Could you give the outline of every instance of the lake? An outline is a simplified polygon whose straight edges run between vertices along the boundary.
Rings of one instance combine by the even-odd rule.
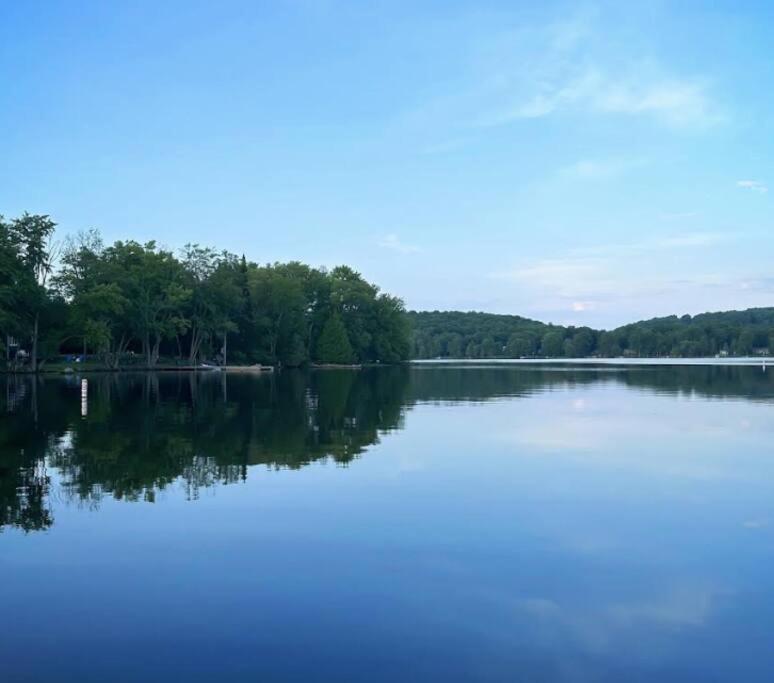
[[[0,662],[3,681],[573,681],[772,681],[774,671],[774,368],[721,366],[447,365],[297,372],[258,376],[205,373],[91,374],[84,403],[79,377],[0,377]]]

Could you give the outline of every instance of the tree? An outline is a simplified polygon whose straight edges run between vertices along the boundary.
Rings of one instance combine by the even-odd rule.
[[[739,334],[735,347],[735,353],[738,355],[752,355],[755,337],[754,332],[751,328],[746,327]]]
[[[18,335],[23,327],[22,305],[23,299],[23,294],[34,287],[32,276],[24,267],[20,257],[18,244],[12,235],[10,225],[6,223],[0,215],[0,329],[4,334],[0,335],[0,349],[4,350],[5,335]]]
[[[296,276],[292,264],[288,264],[289,268],[278,264],[255,269],[249,274],[250,290],[255,313],[256,331],[266,344],[265,350],[271,362],[289,360],[279,356],[278,351],[290,349],[292,337],[297,336],[303,340],[306,333],[305,315],[306,307],[303,284]],[[297,346],[293,351],[293,363],[298,351]]]
[[[514,333],[509,337],[505,352],[506,356],[513,358],[519,358],[534,355],[534,346],[532,341],[530,338],[518,333]]]
[[[18,264],[22,267],[17,282],[18,292],[16,305],[20,307],[20,327],[27,327],[31,340],[31,369],[34,373],[38,368],[40,321],[41,313],[47,302],[46,284],[53,267],[57,252],[56,247],[52,245],[51,240],[56,224],[46,215],[35,215],[25,212],[22,216],[11,221],[6,228],[11,244],[17,244]]]
[[[563,355],[563,350],[564,336],[562,332],[558,331],[552,331],[546,333],[543,337],[541,344],[541,355],[548,357],[559,357]]]
[[[486,337],[481,343],[481,355],[487,358],[496,357],[502,355],[502,346],[497,343],[492,337]]]
[[[326,363],[346,364],[352,362],[354,353],[342,320],[338,313],[334,311],[323,326],[316,348],[316,358],[319,362]]]
[[[140,339],[147,366],[152,368],[158,361],[161,342],[174,337],[187,329],[188,323],[183,314],[183,310],[192,293],[185,285],[183,268],[170,252],[158,250],[153,240],[143,245],[135,242],[117,243],[113,248],[124,264],[131,279],[131,304],[134,309],[133,316],[134,332]]]
[[[329,276],[331,281],[330,306],[340,313],[353,349],[354,357],[359,360],[375,360],[373,352],[373,325],[374,303],[378,294],[378,288],[365,281],[359,273],[346,266],[338,266],[332,270]]]
[[[369,359],[392,363],[406,360],[409,356],[409,335],[408,322],[405,315],[405,308],[402,300],[382,293],[373,302],[373,314],[370,332],[372,346]],[[458,335],[453,335],[447,345],[447,354],[459,356],[460,341]]]
[[[132,290],[131,275],[116,257],[115,250],[106,251],[98,232],[91,231],[66,240],[63,252],[61,270],[55,279],[56,285],[70,307],[70,336],[82,338],[84,355],[89,347],[94,348],[108,368],[117,368],[132,338],[131,302]]]
[[[611,332],[602,332],[599,337],[597,349],[600,356],[607,357],[617,357],[621,355],[621,349],[616,339],[615,333]]]
[[[190,294],[183,305],[183,318],[185,322],[185,328],[190,330],[189,337],[189,362],[196,363],[202,351],[202,346],[221,336],[225,342],[226,335],[239,329],[235,321],[245,314],[243,309],[244,293],[240,284],[241,270],[233,256],[224,252],[219,254],[211,249],[189,244],[184,248],[182,265],[185,272],[186,287]]]
[[[594,336],[590,330],[585,328],[576,332],[572,337],[565,342],[565,356],[576,358],[581,358],[589,356],[593,351],[595,344]]]
[[[37,338],[54,353],[62,349],[94,349],[108,367],[117,368],[122,358],[139,350],[147,367],[156,366],[161,356],[176,353],[182,359],[184,347],[191,363],[219,348],[225,362],[227,341],[240,360],[276,362],[294,366],[301,365],[327,345],[322,333],[327,324],[328,335],[342,324],[347,342],[341,345],[347,360],[395,362],[409,358],[411,347],[406,313],[402,300],[386,295],[351,268],[340,266],[330,272],[295,262],[259,266],[231,254],[188,244],[179,257],[152,242],[118,241],[106,247],[97,232],[82,233],[66,242],[61,268],[48,284],[54,256],[48,241],[54,224],[46,217],[26,215],[9,223],[0,219],[0,331],[32,340],[35,368],[41,354]],[[462,349],[462,336],[451,335],[456,348]]]
[[[484,357],[516,357],[534,355],[538,352],[539,341],[551,328],[543,323],[513,315],[499,315],[477,312],[409,312],[407,316],[412,332],[412,356],[422,358],[441,356],[458,357],[474,355]]]

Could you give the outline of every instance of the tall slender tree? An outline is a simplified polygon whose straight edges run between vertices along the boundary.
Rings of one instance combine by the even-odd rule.
[[[37,371],[39,359],[40,316],[47,303],[47,281],[52,271],[58,250],[51,240],[56,226],[48,215],[29,214],[25,212],[22,216],[11,221],[9,228],[11,241],[16,243],[23,272],[18,284],[20,291],[19,302],[23,307],[22,312],[28,316],[28,329],[31,340],[31,368],[33,372]]]

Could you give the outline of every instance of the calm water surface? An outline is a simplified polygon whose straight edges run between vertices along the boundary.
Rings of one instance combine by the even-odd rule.
[[[4,681],[628,681],[773,681],[774,662],[774,368],[734,367],[477,367],[468,365],[280,374],[274,377],[207,374],[93,375],[83,416],[79,378],[0,379],[0,677]]]

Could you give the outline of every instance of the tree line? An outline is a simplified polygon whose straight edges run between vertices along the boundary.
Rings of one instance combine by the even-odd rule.
[[[227,252],[190,243],[176,254],[152,242],[120,241],[106,246],[97,231],[84,232],[57,245],[52,241],[56,225],[49,216],[25,214],[9,221],[0,217],[0,351],[10,365],[37,370],[39,365],[62,354],[81,355],[112,369],[130,365],[152,368],[164,363],[195,365],[203,361],[278,364],[294,367],[311,362],[340,364],[401,361],[409,358],[668,357],[765,355],[774,349],[774,308],[658,318],[608,330],[546,324],[518,316],[468,312],[406,312],[401,300],[383,293],[347,265],[328,270],[295,262],[260,265]]]
[[[402,361],[409,356],[410,339],[403,301],[385,293],[345,265],[328,270],[296,262],[261,265],[227,252],[189,243],[178,254],[160,247],[154,242],[118,241],[106,246],[97,231],[84,232],[56,246],[52,240],[56,224],[48,216],[25,214],[9,221],[0,217],[0,349],[9,361],[37,370],[42,363],[63,353],[93,356],[110,369],[131,363],[151,368],[171,359],[176,363],[195,364],[207,359],[216,362],[279,364],[296,367],[311,361],[337,364]]]
[[[441,358],[542,358],[615,357],[690,357],[767,355],[774,351],[774,308],[758,308],[748,310],[665,317],[630,324],[608,331],[582,327],[552,325],[516,316],[469,312],[409,312],[412,330],[411,356],[418,359]]]

